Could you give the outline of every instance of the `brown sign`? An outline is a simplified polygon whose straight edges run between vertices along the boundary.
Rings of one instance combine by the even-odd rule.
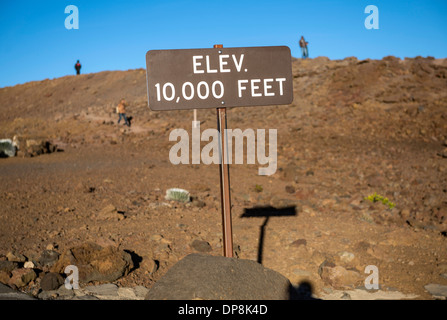
[[[291,56],[290,49],[285,46],[268,47],[224,48],[200,49],[158,50],[148,51],[146,55],[147,84],[149,107],[153,110],[172,110],[247,106],[279,105],[293,103],[293,81],[291,69]]]

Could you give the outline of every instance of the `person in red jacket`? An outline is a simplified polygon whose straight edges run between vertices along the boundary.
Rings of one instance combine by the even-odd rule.
[[[75,67],[76,71],[76,74],[79,75],[80,73],[81,65],[79,60],[77,60],[77,61],[74,67]]]

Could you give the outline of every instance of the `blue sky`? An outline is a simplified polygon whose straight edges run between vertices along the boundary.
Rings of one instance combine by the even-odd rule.
[[[447,57],[447,0],[415,0],[411,1],[389,0],[347,0],[343,1],[305,0],[207,0],[139,1],[135,0],[113,1],[92,0],[88,1],[67,0],[47,1],[0,0],[0,88],[36,80],[50,79],[74,74],[74,64],[79,58],[83,66],[82,74],[110,70],[125,70],[145,67],[145,55],[148,50],[158,49],[210,48],[215,44],[222,44],[226,47],[239,47],[289,45],[293,57],[300,57],[298,39],[302,34],[309,43],[309,58],[321,56],[337,59],[353,56],[363,59],[380,59],[390,54],[398,57],[433,56],[438,59]],[[367,5],[373,4],[379,9],[379,30],[367,30],[363,24],[369,14],[364,12]],[[79,29],[65,29],[65,7],[69,5],[76,5],[79,11]]]

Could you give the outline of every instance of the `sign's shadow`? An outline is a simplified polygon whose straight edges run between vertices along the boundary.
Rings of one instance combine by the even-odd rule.
[[[260,228],[260,232],[258,248],[258,257],[257,262],[262,264],[263,252],[264,241],[265,235],[265,229],[270,217],[293,216],[297,216],[296,206],[292,206],[277,208],[270,206],[262,206],[264,207],[245,208],[241,218],[265,217],[264,221]]]

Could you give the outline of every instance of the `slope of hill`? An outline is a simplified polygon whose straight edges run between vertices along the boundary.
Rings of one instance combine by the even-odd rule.
[[[431,298],[424,286],[431,283],[447,285],[447,148],[447,61],[420,57],[402,60],[390,56],[380,60],[330,60],[324,57],[306,60],[294,59],[292,65],[294,80],[294,102],[288,106],[228,108],[228,128],[278,129],[278,170],[273,176],[258,176],[258,164],[231,165],[234,241],[240,258],[256,260],[286,276],[296,285],[305,280],[313,284],[316,295],[322,297],[361,285],[366,265],[376,265],[380,272],[379,283],[383,291],[397,290],[426,299]],[[153,112],[147,106],[145,69],[118,72],[105,72],[40,81],[0,89],[0,138],[19,137],[21,153],[15,158],[0,159],[1,178],[0,255],[11,251],[20,252],[29,258],[36,257],[51,243],[59,252],[87,241],[114,246],[134,253],[141,261],[140,266],[126,276],[118,280],[118,284],[151,286],[177,261],[187,254],[198,250],[193,244],[194,240],[208,242],[210,254],[222,255],[219,178],[218,166],[212,165],[172,165],[169,161],[169,150],[175,142],[169,141],[169,132],[176,127],[191,131],[192,111]],[[268,218],[246,218],[242,213],[259,207],[274,208],[295,207],[295,216],[272,216]],[[173,186],[190,190],[195,201],[187,204],[165,201],[164,192]],[[129,102],[128,115],[132,117],[132,128],[118,126],[114,108],[122,96]],[[201,129],[216,128],[216,111],[198,110]],[[32,147],[41,141],[48,142],[65,151],[39,155]],[[357,282],[346,276],[340,279],[325,270],[334,264],[354,274]],[[388,198],[394,208],[381,201],[371,202],[365,198],[375,193]],[[153,272],[148,261],[157,261],[158,271]],[[38,280],[26,288],[31,291],[39,284]]]

